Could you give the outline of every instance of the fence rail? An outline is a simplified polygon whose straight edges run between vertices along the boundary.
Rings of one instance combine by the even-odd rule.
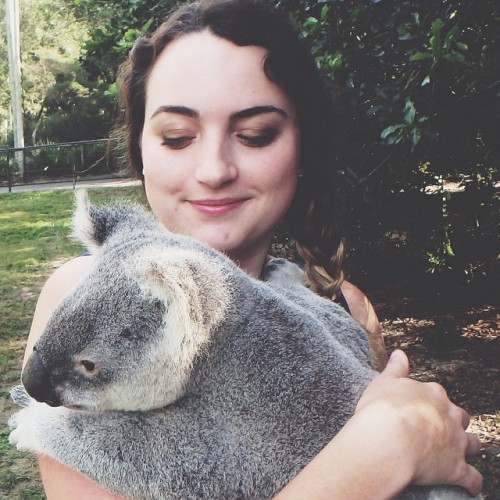
[[[112,141],[108,139],[90,140],[28,146],[21,148],[0,148],[0,186],[8,186],[10,192],[14,185],[37,184],[72,181],[75,185],[80,180],[89,180],[93,178],[113,178],[117,176],[124,177],[124,173],[120,174],[118,163],[113,152]]]

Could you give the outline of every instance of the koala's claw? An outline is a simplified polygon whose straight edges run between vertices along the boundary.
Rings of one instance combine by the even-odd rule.
[[[10,396],[13,402],[22,407],[28,407],[32,399],[28,394],[25,389],[23,385],[17,385],[12,388],[10,392]]]
[[[20,410],[12,415],[8,420],[7,424],[11,431],[9,437],[9,444],[16,446],[19,450],[19,442],[21,438],[21,434],[18,428],[20,423],[21,412],[24,410]],[[22,407],[25,408],[29,406],[31,398],[30,398],[23,385],[17,385],[11,389],[10,396],[13,402]]]
[[[14,446],[19,449],[17,445],[20,437],[18,427],[18,413],[14,413],[8,420],[7,424],[11,432],[10,432],[8,440],[9,440],[9,444]]]
[[[8,419],[7,424],[11,431],[15,430],[17,427],[17,413],[15,413]],[[9,440],[10,442],[10,439]]]

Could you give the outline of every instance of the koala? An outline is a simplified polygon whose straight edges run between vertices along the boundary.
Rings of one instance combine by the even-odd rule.
[[[79,471],[116,494],[133,499],[267,499],[277,493],[325,446],[353,414],[357,400],[375,373],[370,366],[370,352],[365,333],[342,308],[308,290],[298,267],[281,259],[272,260],[265,268],[262,281],[251,278],[225,255],[193,239],[166,231],[148,212],[138,206],[123,204],[93,207],[84,194],[78,196],[74,231],[96,257],[92,268],[56,308],[22,372],[22,384],[11,391],[13,400],[23,407],[9,419],[10,442],[19,449],[49,456]],[[443,486],[407,488],[398,499],[427,499],[469,498],[464,489]]]

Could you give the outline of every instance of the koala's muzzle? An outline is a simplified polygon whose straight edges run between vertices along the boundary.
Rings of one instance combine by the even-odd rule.
[[[43,402],[51,406],[60,406],[61,402],[58,396],[54,393],[51,381],[50,374],[43,363],[38,352],[34,350],[23,370],[22,375],[22,383],[29,395],[39,402]]]

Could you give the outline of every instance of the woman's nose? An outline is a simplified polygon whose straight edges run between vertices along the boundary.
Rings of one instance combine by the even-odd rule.
[[[237,168],[231,153],[229,145],[223,143],[217,144],[211,144],[201,150],[195,174],[196,180],[213,188],[219,187],[237,178]]]

